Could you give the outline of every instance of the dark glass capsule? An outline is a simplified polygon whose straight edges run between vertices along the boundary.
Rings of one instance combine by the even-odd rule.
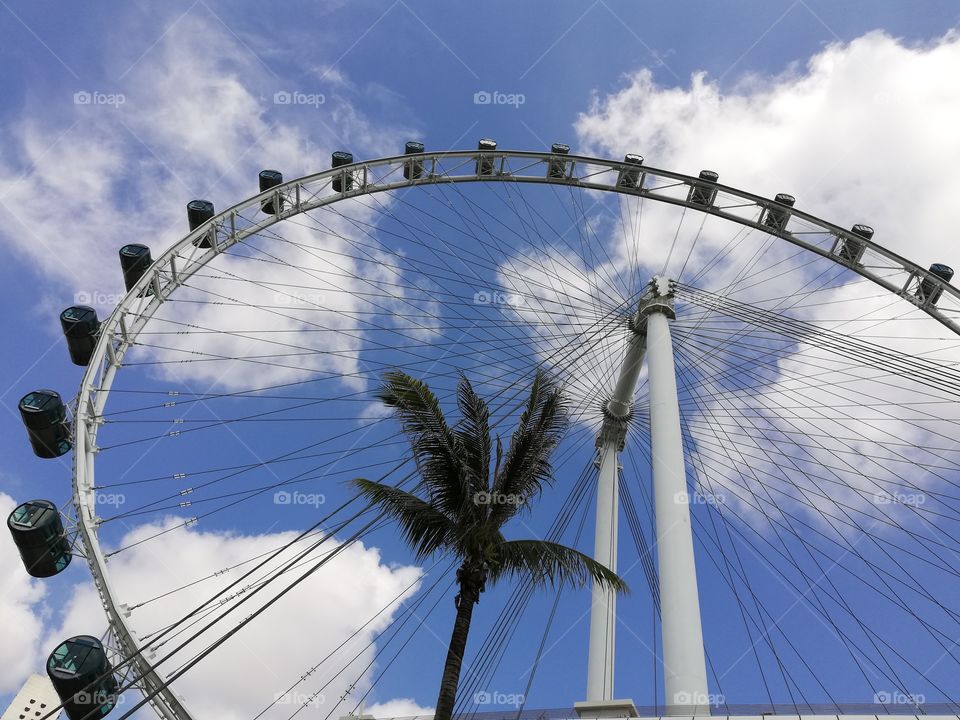
[[[422,159],[417,158],[405,161],[403,173],[406,180],[418,179],[422,176],[424,167]],[[417,141],[408,141],[405,145],[404,155],[414,155],[423,153],[425,149],[425,145]]]
[[[762,219],[761,223],[775,231],[779,232],[784,230],[790,217],[791,213],[787,208],[792,208],[796,200],[794,196],[784,193],[778,193],[775,197],[774,202],[778,204],[767,209]]]
[[[187,207],[188,222],[191,232],[204,223],[213,218],[215,211],[213,203],[208,200],[191,200]]]
[[[551,178],[562,179],[566,176],[567,161],[562,157],[552,157],[549,162],[547,176]],[[555,156],[561,156],[568,155],[570,149],[569,145],[558,143],[554,143],[551,148],[551,153]]]
[[[645,160],[642,156],[635,154],[627,154],[624,158],[624,166],[620,169],[617,181],[617,186],[634,189],[638,189],[641,185],[642,172],[640,168]]]
[[[72,558],[70,544],[59,513],[55,505],[47,500],[32,500],[16,507],[8,517],[8,526],[27,573],[33,577],[43,578],[53,576],[64,570],[69,564]]]
[[[706,207],[712,207],[717,193],[717,189],[705,183],[692,182],[687,197],[688,202]],[[699,173],[699,179],[704,180],[710,183],[715,183],[718,179],[718,173],[708,170],[704,170]]]
[[[935,304],[941,297],[943,290],[936,282],[928,278],[925,278],[921,280],[918,292],[920,299],[925,300],[931,304]],[[933,263],[929,269],[930,273],[941,280],[945,283],[949,283],[954,275],[954,270],[949,266],[939,263]]]
[[[99,336],[100,323],[94,308],[87,306],[72,306],[65,309],[60,315],[60,322],[71,360],[75,365],[88,366]]]
[[[344,173],[333,178],[332,185],[335,192],[343,192],[351,190],[353,186],[353,176],[351,172],[347,171]],[[354,161],[352,153],[344,151],[337,151],[332,154],[332,167],[335,168],[353,164]]]
[[[69,720],[95,720],[108,714],[116,704],[119,685],[101,642],[93,636],[82,635],[69,638],[58,646],[49,656],[46,665],[47,673],[63,705],[63,709]]]
[[[125,287],[128,293],[152,264],[151,252],[147,246],[140,244],[129,244],[122,247],[119,252],[120,261]],[[153,291],[148,289],[144,294],[149,294]]]
[[[867,245],[855,238],[841,238],[837,251],[838,256],[843,260],[848,263],[854,264],[859,263]],[[867,240],[873,239],[874,231],[872,227],[862,224],[854,224],[851,229],[851,233]]]
[[[281,172],[267,169],[263,170],[259,173],[259,189],[262,193],[283,183],[283,177]],[[262,211],[267,214],[275,214],[276,210],[274,200],[270,199],[262,201],[261,206]],[[284,203],[282,195],[279,200],[279,208],[282,213]]]
[[[30,392],[21,399],[18,406],[22,421],[27,431],[33,452],[40,458],[55,458],[66,454],[72,448],[69,425],[66,420],[66,408],[59,394],[52,390],[42,389]]]
[[[494,169],[494,158],[484,153],[496,151],[497,146],[497,142],[491,139],[483,138],[478,143],[478,149],[482,152],[477,156],[476,167],[476,173],[480,176],[488,176],[493,175]]]
[[[211,201],[197,199],[199,200],[192,200],[187,206],[187,210],[188,222],[190,231],[195,230],[206,222],[214,217],[215,213],[215,208]],[[207,234],[194,241],[194,245],[203,248],[207,248],[211,247],[209,235]]]

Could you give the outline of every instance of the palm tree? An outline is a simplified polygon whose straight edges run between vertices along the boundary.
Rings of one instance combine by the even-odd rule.
[[[456,398],[462,419],[456,428],[448,425],[436,397],[425,383],[398,371],[386,373],[377,397],[393,411],[408,439],[418,472],[418,481],[412,492],[366,479],[352,480],[359,493],[399,523],[402,534],[420,562],[437,552],[451,553],[461,562],[455,576],[460,590],[455,599],[456,615],[437,700],[435,720],[451,720],[473,609],[487,583],[508,577],[524,579],[540,586],[568,583],[582,588],[592,579],[618,591],[627,591],[625,583],[612,571],[575,549],[544,540],[507,540],[501,531],[506,523],[534,500],[554,480],[550,457],[569,423],[564,395],[551,377],[538,370],[516,429],[504,454],[499,435],[493,443],[490,433],[490,413],[486,402],[476,394],[467,378],[461,374]],[[491,455],[496,457],[491,474]]]

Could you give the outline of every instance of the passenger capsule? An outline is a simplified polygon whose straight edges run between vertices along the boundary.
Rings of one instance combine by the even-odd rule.
[[[925,300],[931,304],[935,304],[941,297],[943,290],[936,282],[928,278],[924,278],[920,283],[918,295],[921,299]],[[944,264],[936,263],[930,266],[929,273],[940,279],[945,283],[949,283],[955,273],[952,268]]]
[[[635,154],[626,154],[623,161],[624,165],[620,170],[617,181],[617,186],[633,189],[638,189],[641,185],[642,172],[639,166],[642,166],[644,159],[642,156]]]
[[[334,177],[332,184],[334,191],[339,192],[343,192],[351,190],[353,186],[353,175],[351,171],[346,171],[342,174]],[[332,154],[332,167],[335,168],[347,165],[353,164],[354,161],[352,153],[344,151],[337,151]]]
[[[777,205],[771,207],[766,210],[761,223],[775,231],[779,232],[784,230],[791,214],[787,208],[792,208],[796,200],[794,196],[784,193],[778,193],[775,197],[774,201]]]
[[[840,258],[849,263],[854,264],[859,263],[866,248],[866,244],[854,238],[841,238],[837,251]],[[873,239],[874,231],[872,227],[862,224],[854,224],[851,229],[851,233],[867,240]]]
[[[66,454],[72,448],[69,424],[66,419],[66,408],[59,394],[52,390],[40,389],[27,394],[19,401],[19,411],[34,453],[40,458],[55,458]]]
[[[566,177],[567,161],[562,157],[557,157],[568,155],[570,150],[569,145],[558,143],[554,143],[551,148],[551,152],[554,156],[549,160],[547,176],[551,178],[562,179]]]
[[[419,158],[415,158],[404,162],[403,174],[405,179],[409,180],[414,179],[418,179],[422,176],[424,168],[423,160]],[[408,141],[405,145],[404,155],[416,155],[421,154],[425,151],[425,146],[422,142],[414,141]]]
[[[8,517],[8,526],[27,573],[33,577],[44,578],[53,576],[64,570],[69,564],[72,558],[70,544],[59,513],[55,505],[47,500],[34,500],[18,505]]]
[[[687,198],[688,202],[710,208],[713,204],[717,194],[717,189],[708,184],[694,182],[691,183]],[[699,179],[714,183],[718,180],[718,173],[708,170],[704,170],[699,173]]]
[[[50,655],[47,661],[47,673],[64,707],[68,720],[94,720],[108,714],[116,704],[119,685],[101,642],[93,636],[82,635],[70,638],[57,647]]]
[[[263,170],[259,173],[259,189],[262,193],[283,183],[283,177],[281,172],[267,169]],[[274,199],[272,199],[262,201],[261,206],[262,211],[267,214],[275,214]],[[284,200],[282,195],[279,200],[279,206],[281,212],[284,206]]]
[[[66,340],[71,361],[76,365],[87,366],[94,352],[99,334],[100,324],[95,309],[88,306],[70,306],[60,314],[60,323]]]
[[[187,206],[188,223],[190,231],[195,230],[206,222],[214,217],[215,213],[215,208],[211,201],[197,199],[199,200],[192,200]],[[193,242],[197,247],[206,248],[211,247],[209,235],[205,235]]]
[[[191,231],[195,230],[214,216],[215,212],[214,204],[210,201],[198,199],[199,200],[192,200],[187,206],[187,211],[189,227]]]
[[[495,151],[498,143],[494,140],[485,138],[478,141],[478,150],[483,151],[477,156],[476,167],[476,173],[480,176],[488,176],[493,175],[494,169],[494,158],[486,154]]]
[[[119,252],[120,261],[125,287],[128,293],[145,273],[152,263],[151,253],[147,246],[140,244],[129,244],[122,247]],[[153,291],[148,289],[144,294],[148,294]]]

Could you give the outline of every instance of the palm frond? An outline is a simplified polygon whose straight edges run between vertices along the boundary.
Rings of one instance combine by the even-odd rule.
[[[350,482],[359,491],[360,495],[376,505],[387,515],[396,520],[406,541],[418,559],[424,559],[438,550],[458,546],[459,534],[457,525],[440,510],[416,495],[392,486],[358,477]]]
[[[578,587],[585,587],[592,579],[620,593],[629,593],[628,585],[614,572],[588,556],[572,548],[553,542],[538,540],[516,540],[504,542],[497,547],[495,553],[489,560],[491,581],[507,577],[533,580],[536,586],[569,584]]]
[[[438,400],[427,384],[400,371],[385,373],[383,383],[377,396],[383,403],[392,409],[410,443],[412,453],[420,475],[420,489],[445,512],[454,517],[473,510],[473,493],[469,487],[463,449],[457,435],[448,425]]]
[[[464,450],[464,460],[468,473],[468,480],[474,494],[489,491],[490,474],[491,442],[489,422],[490,412],[486,403],[474,390],[466,376],[461,374],[458,386],[458,405],[462,418],[459,428],[456,432],[460,447]]]
[[[492,516],[498,523],[502,524],[540,494],[543,484],[552,481],[552,469],[550,456],[559,443],[568,426],[567,404],[562,392],[552,377],[539,369],[534,379],[528,400],[493,485],[495,494],[514,498],[516,502],[502,504]]]

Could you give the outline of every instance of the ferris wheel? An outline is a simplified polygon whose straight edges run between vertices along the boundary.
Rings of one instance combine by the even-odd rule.
[[[458,376],[468,374],[490,399],[499,427],[508,427],[524,387],[539,367],[558,375],[571,399],[574,423],[559,453],[558,500],[545,537],[572,537],[608,567],[641,572],[655,616],[652,669],[656,706],[666,714],[709,714],[722,675],[712,654],[714,615],[732,609],[772,704],[778,682],[791,698],[833,691],[808,660],[812,650],[785,629],[771,630],[776,601],[756,584],[761,569],[813,608],[842,655],[872,689],[909,694],[910,667],[952,704],[949,686],[875,631],[888,615],[869,616],[843,583],[859,583],[887,597],[905,629],[937,638],[950,663],[960,661],[945,639],[960,621],[960,608],[953,608],[956,505],[960,379],[960,294],[945,263],[917,264],[876,243],[869,225],[839,226],[802,211],[786,192],[769,199],[722,184],[710,169],[691,175],[648,167],[639,154],[611,160],[573,155],[560,143],[547,152],[505,151],[486,138],[473,151],[431,152],[413,141],[396,157],[362,161],[343,151],[333,153],[330,170],[289,181],[276,169],[259,173],[259,193],[223,211],[206,199],[187,204],[188,234],[156,258],[138,242],[119,249],[125,296],[106,318],[84,304],[66,308],[60,318],[71,361],[86,368],[75,401],[45,388],[27,393],[18,406],[34,453],[47,459],[73,453],[73,507],[36,499],[17,506],[7,522],[30,575],[49,578],[65,570],[74,554],[85,558],[107,617],[106,634],[70,637],[53,651],[46,667],[70,720],[106,714],[128,688],[143,695],[123,716],[148,702],[166,720],[201,718],[177,681],[251,628],[283,598],[319,578],[357,542],[390,532],[389,523],[348,491],[342,481],[364,473],[402,486],[417,473],[390,418],[376,407],[369,389],[387,369],[400,368],[425,379],[444,402],[455,396]],[[360,627],[389,615],[369,643],[328,647],[304,673],[276,680],[283,694],[306,687],[293,709],[268,702],[258,716],[291,717],[304,708],[328,718],[358,709],[450,585],[442,557],[432,572],[400,589]],[[146,588],[113,576],[125,556],[151,552],[166,563],[171,539],[207,526],[272,528],[283,509],[290,537],[204,575]],[[587,670],[583,717],[637,714],[614,690],[618,605],[612,593],[594,587],[588,636],[579,639]],[[503,595],[503,608],[465,676],[460,708],[465,713],[499,665],[532,593],[521,586]],[[617,524],[622,517],[636,550],[625,568]],[[706,598],[697,583],[711,565],[717,581]],[[347,688],[319,707],[314,701],[338,682]],[[582,537],[589,508],[594,512],[594,543]],[[785,656],[799,658],[804,678],[791,674]],[[836,565],[847,574],[835,583],[827,574]]]

